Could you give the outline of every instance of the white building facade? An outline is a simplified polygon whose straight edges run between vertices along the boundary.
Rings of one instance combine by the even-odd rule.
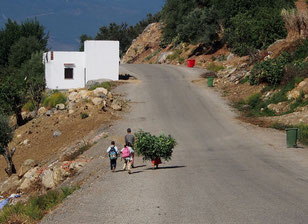
[[[84,52],[75,52],[53,51],[48,52],[44,54],[45,72],[46,84],[48,89],[60,89],[83,88],[88,81],[92,81],[104,79],[109,80],[118,80],[119,74],[119,41],[103,41],[91,40],[89,41],[85,41],[84,46]]]

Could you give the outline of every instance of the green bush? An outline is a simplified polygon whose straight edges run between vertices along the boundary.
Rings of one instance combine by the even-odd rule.
[[[45,98],[44,97],[43,103],[44,107],[49,108],[53,108],[58,104],[65,104],[67,100],[67,98],[63,93],[59,92],[54,92],[52,95],[48,96]]]
[[[35,109],[35,107],[32,101],[28,101],[23,107],[23,111],[29,111],[27,112],[31,111],[34,111]]]
[[[206,68],[210,71],[217,72],[221,70],[225,69],[225,67],[221,65],[216,65],[216,64],[212,62],[212,63],[209,64]]]
[[[276,58],[275,59],[271,59],[257,63],[254,67],[250,76],[250,84],[253,85],[257,85],[261,83],[267,83],[270,85],[274,86],[278,86],[281,82],[283,78],[284,71],[285,65],[291,61],[290,55],[287,53],[283,53],[283,54]]]
[[[153,160],[158,157],[167,160],[171,160],[173,151],[173,149],[176,145],[176,143],[175,139],[170,136],[171,135],[167,136],[163,134],[162,134],[158,136],[151,135],[149,132],[145,132],[141,130],[139,132],[135,134],[136,140],[134,146],[135,151],[138,155],[142,155],[144,160]]]
[[[104,88],[108,90],[109,91],[110,91],[112,87],[112,83],[110,82],[101,82],[103,83],[98,83],[90,87],[89,90],[92,91],[96,89],[97,88]]]

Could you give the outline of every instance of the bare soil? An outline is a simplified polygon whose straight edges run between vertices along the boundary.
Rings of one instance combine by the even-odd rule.
[[[38,162],[42,166],[53,159],[57,159],[58,157],[65,148],[77,142],[95,134],[95,131],[103,125],[108,126],[111,122],[120,118],[119,113],[114,111],[109,107],[105,113],[100,106],[95,106],[90,102],[81,102],[77,104],[77,108],[73,114],[69,114],[67,110],[57,111],[49,117],[45,115],[39,117],[16,129],[13,140],[10,144],[10,148],[16,147],[16,151],[13,160],[17,170],[17,172],[25,160],[32,159]],[[6,163],[3,157],[0,157],[0,181],[3,181],[7,176],[4,170]],[[60,131],[62,134],[58,137],[53,137],[54,131]],[[86,113],[90,116],[85,119],[81,119],[81,113]],[[22,143],[26,140],[30,141],[27,145]],[[126,106],[124,101],[124,111]],[[124,82],[132,82],[130,81],[121,81]],[[117,97],[121,97],[119,94]]]

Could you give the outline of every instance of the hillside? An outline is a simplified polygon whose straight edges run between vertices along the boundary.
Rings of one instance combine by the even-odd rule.
[[[302,0],[296,2],[298,12],[286,12],[283,16],[287,33],[285,39],[277,40],[266,49],[257,51],[254,55],[241,56],[231,53],[230,49],[226,45],[213,52],[204,52],[203,44],[193,44],[182,42],[178,44],[170,43],[164,48],[160,47],[164,34],[163,26],[160,22],[149,25],[141,35],[135,40],[122,59],[122,63],[129,63],[170,64],[186,66],[187,59],[194,59],[197,67],[205,68],[209,70],[209,74],[205,74],[200,80],[196,80],[196,83],[201,83],[205,84],[204,78],[214,75],[216,78],[213,85],[240,110],[242,115],[242,119],[263,126],[280,128],[308,123],[308,75],[306,63],[308,55],[306,39],[308,35],[307,22],[308,21],[306,1]],[[281,78],[276,84],[270,83],[269,78],[264,77],[260,79],[260,74],[265,74],[269,72],[268,77],[270,77],[270,66],[277,70],[277,74],[281,74]],[[283,52],[289,52],[280,71],[277,64],[279,60],[284,60]],[[258,76],[258,82],[254,84],[253,78]],[[282,84],[277,87],[278,82]],[[254,99],[256,104],[252,103]]]

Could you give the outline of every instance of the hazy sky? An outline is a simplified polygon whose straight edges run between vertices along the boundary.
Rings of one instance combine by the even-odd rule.
[[[79,36],[83,33],[94,36],[98,30],[103,25],[107,25],[112,22],[120,23],[121,22],[126,22],[130,25],[134,24],[144,18],[145,18],[147,13],[155,13],[160,10],[164,3],[164,0],[0,0],[0,27],[3,27],[8,18],[10,18],[19,22],[27,19],[28,18],[37,18],[50,34],[49,47],[55,50],[74,50],[78,49],[79,43]]]

